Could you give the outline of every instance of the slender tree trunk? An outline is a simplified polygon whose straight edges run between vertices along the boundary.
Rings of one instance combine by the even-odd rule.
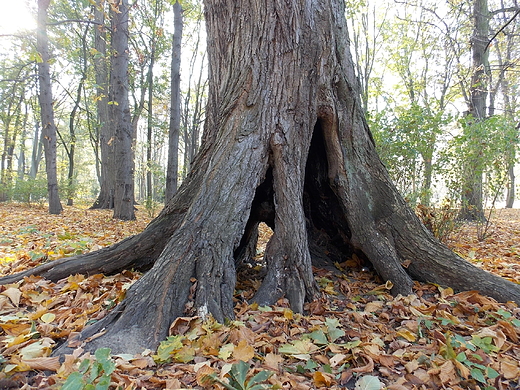
[[[111,76],[111,112],[115,123],[114,152],[116,167],[115,189],[114,196],[114,218],[124,220],[135,220],[134,203],[134,165],[132,148],[134,137],[134,132],[131,119],[128,96],[128,25],[129,9],[127,0],[123,0],[119,3],[117,11],[112,11],[112,51],[113,49]]]
[[[44,145],[49,203],[49,213],[54,214],[60,214],[63,209],[60,200],[58,192],[57,167],[56,156],[57,143],[56,136],[56,127],[54,119],[52,92],[49,63],[50,56],[49,55],[48,40],[46,27],[47,21],[47,9],[51,0],[38,0],[37,46],[37,50],[41,58],[38,64],[39,94],[39,98],[42,127],[42,141]]]
[[[174,18],[174,30],[172,46],[171,71],[171,89],[169,135],[168,154],[168,158],[166,178],[165,204],[169,202],[177,191],[178,180],[179,138],[181,117],[180,80],[181,48],[183,23],[182,16],[182,7],[177,0],[173,6]]]
[[[94,64],[96,84],[96,97],[97,119],[96,130],[100,153],[100,191],[98,196],[91,208],[96,209],[114,209],[115,178],[115,170],[116,166],[114,157],[115,124],[112,117],[110,117],[109,102],[109,81],[108,60],[106,46],[107,33],[104,26],[105,20],[105,14],[103,6],[104,0],[97,0],[94,10],[94,14],[95,22],[100,23],[94,27],[94,45],[95,51],[94,60]]]
[[[147,133],[146,156],[146,194],[147,202],[153,201],[153,181],[152,183],[153,174],[152,170],[153,166],[152,152],[153,144],[153,89],[154,85],[153,74],[153,69],[155,62],[155,42],[152,42],[152,45],[150,55],[150,60],[147,79],[148,89],[147,116]]]
[[[470,103],[469,112],[472,121],[479,122],[484,120],[487,116],[486,105],[488,94],[487,86],[488,84],[489,66],[487,46],[489,31],[489,21],[490,19],[487,0],[473,0],[474,33],[471,39],[472,55],[472,72],[470,92]],[[468,165],[465,169],[466,175],[466,179],[462,189],[462,205],[460,216],[462,219],[473,220],[485,220],[483,208],[483,174],[479,163],[475,161],[469,161]]]
[[[34,131],[33,144],[31,158],[31,165],[29,175],[30,178],[35,179],[39,170],[39,166],[43,152],[42,149],[41,133],[38,120],[36,121]]]
[[[269,223],[274,232],[266,250],[267,271],[254,298],[258,303],[272,303],[284,295],[290,302],[293,310],[301,312],[305,302],[313,299],[317,292],[311,262],[332,262],[356,253],[368,259],[383,279],[392,283],[393,294],[412,293],[413,279],[451,286],[459,290],[477,289],[498,299],[520,301],[520,286],[479,269],[456,255],[436,240],[421,223],[396,190],[378,156],[362,110],[353,63],[349,51],[343,0],[306,0],[274,1],[260,4],[255,0],[205,0],[205,10],[208,29],[209,83],[208,105],[202,146],[186,179],[158,217],[139,235],[96,253],[42,265],[31,272],[57,279],[68,273],[106,271],[129,266],[152,267],[142,278],[128,289],[125,300],[101,320],[82,331],[79,336],[89,351],[108,346],[115,352],[137,353],[156,346],[167,336],[170,323],[179,316],[212,315],[219,321],[233,317],[233,294],[236,281],[236,264],[245,246],[249,245],[259,221]],[[10,283],[32,273],[28,272],[0,279],[0,283]],[[65,343],[54,354],[66,353],[69,347]]]

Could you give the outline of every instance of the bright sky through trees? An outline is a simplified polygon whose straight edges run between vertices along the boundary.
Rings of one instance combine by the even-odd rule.
[[[10,34],[17,33],[21,31],[35,28],[36,24],[34,16],[28,8],[28,2],[25,0],[0,0],[0,34]]]

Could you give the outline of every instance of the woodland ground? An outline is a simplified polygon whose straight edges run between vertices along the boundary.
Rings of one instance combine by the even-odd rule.
[[[270,308],[247,304],[259,284],[257,271],[253,267],[236,287],[236,319],[228,323],[203,322],[197,318],[183,318],[172,324],[170,337],[155,351],[149,351],[137,356],[120,355],[110,357],[104,350],[80,364],[84,357],[80,346],[62,362],[50,355],[54,346],[102,317],[124,297],[126,289],[139,278],[139,274],[130,270],[113,276],[72,276],[55,284],[35,276],[13,285],[0,286],[0,389],[60,389],[67,380],[67,389],[84,389],[86,383],[96,384],[100,388],[143,389],[225,388],[211,378],[229,381],[230,374],[247,373],[247,378],[259,373],[267,388],[290,389],[376,389],[384,387],[393,389],[520,389],[520,308],[513,303],[501,304],[475,292],[454,293],[452,289],[428,284],[415,284],[415,295],[393,297],[388,294],[389,284],[383,284],[357,257],[336,265],[337,269],[315,269],[316,280],[321,288],[321,297],[306,306],[307,314],[294,314],[283,299]],[[112,220],[110,211],[66,207],[61,216],[48,215],[45,208],[16,204],[0,204],[0,275],[16,272],[53,259],[94,250],[141,231],[150,220],[145,210],[139,209],[136,222],[121,222]],[[520,210],[495,210],[486,240],[477,241],[477,225],[463,225],[449,236],[448,245],[459,254],[476,265],[518,283],[520,279]],[[248,389],[235,383],[233,389]],[[264,239],[268,233],[265,228],[261,234]]]

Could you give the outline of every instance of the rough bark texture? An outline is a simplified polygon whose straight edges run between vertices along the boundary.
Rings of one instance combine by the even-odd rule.
[[[124,220],[135,220],[134,203],[134,167],[132,145],[133,147],[134,134],[131,119],[128,96],[128,59],[129,55],[128,42],[128,15],[129,9],[127,0],[121,0],[117,7],[117,11],[112,11],[112,46],[113,54],[111,63],[110,88],[110,109],[115,130],[114,141],[114,161],[116,165],[116,170],[114,194],[114,218]]]
[[[49,213],[54,214],[60,214],[63,208],[60,201],[58,189],[56,153],[57,144],[56,135],[56,126],[54,121],[54,117],[52,91],[50,75],[48,39],[46,27],[47,23],[47,9],[49,5],[49,0],[38,0],[37,46],[37,50],[41,58],[38,62],[39,95],[40,113],[42,124],[42,141],[44,145],[44,152],[45,156],[49,204]]]
[[[458,290],[477,289],[500,300],[520,300],[519,286],[474,267],[439,243],[423,226],[396,190],[378,157],[361,109],[354,69],[349,52],[343,0],[316,1],[312,0],[272,1],[260,4],[255,0],[206,0],[210,78],[207,117],[203,145],[186,180],[158,218],[140,235],[99,253],[100,260],[93,254],[88,258],[112,271],[136,263],[154,266],[128,290],[126,299],[103,319],[83,331],[80,336],[89,351],[107,345],[115,352],[140,352],[146,348],[155,348],[167,335],[169,325],[178,316],[211,314],[219,321],[233,317],[233,293],[236,277],[235,265],[254,241],[258,221],[264,221],[275,230],[265,254],[267,271],[254,300],[260,303],[273,303],[282,295],[288,298],[294,311],[302,311],[304,302],[313,299],[316,292],[311,263],[321,264],[346,258],[354,253],[371,263],[383,279],[393,282],[393,293],[410,294],[414,279],[451,286]],[[45,266],[43,276],[57,278],[76,271],[60,272],[70,263],[86,263],[82,257]],[[68,351],[64,344],[55,354]],[[20,276],[14,276],[1,282],[12,281]],[[149,245],[157,240],[157,248]]]

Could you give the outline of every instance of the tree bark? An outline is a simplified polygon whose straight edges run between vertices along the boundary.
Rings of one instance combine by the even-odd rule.
[[[487,0],[473,0],[473,7],[474,31],[471,39],[472,57],[472,73],[470,91],[470,98],[469,113],[472,117],[470,121],[478,122],[482,121],[487,117],[486,104],[488,93],[487,87],[490,70],[489,66],[487,46],[489,31],[489,22],[490,18]],[[469,220],[485,220],[483,208],[483,174],[481,166],[477,161],[468,161],[465,170],[466,179],[463,184],[462,193],[462,205],[459,218]],[[478,160],[478,152],[474,152],[477,156]]]
[[[56,135],[56,127],[54,119],[52,92],[49,63],[50,56],[49,54],[47,30],[47,9],[51,0],[38,0],[37,39],[37,50],[41,58],[38,62],[39,97],[41,121],[42,121],[42,141],[44,145],[49,203],[49,213],[54,214],[60,214],[63,209],[60,201],[58,189],[56,153],[57,144]]]
[[[433,238],[399,194],[378,157],[362,111],[352,60],[350,56],[343,0],[314,1],[310,0],[272,1],[261,5],[255,0],[205,0],[210,71],[208,106],[202,147],[187,178],[159,216],[139,235],[100,252],[44,265],[32,271],[53,279],[79,271],[73,264],[90,268],[87,272],[106,271],[137,264],[153,267],[128,290],[125,300],[103,319],[87,328],[79,336],[88,351],[107,346],[114,352],[138,353],[147,348],[155,348],[167,335],[169,326],[176,317],[188,315],[213,316],[219,321],[233,317],[233,295],[236,278],[236,262],[253,238],[256,222],[265,221],[275,231],[266,250],[266,274],[254,299],[263,304],[273,303],[281,296],[287,297],[293,310],[302,312],[304,303],[313,299],[317,291],[312,272],[312,263],[330,262],[356,254],[370,261],[382,278],[393,283],[392,293],[411,294],[414,280],[449,285],[458,290],[476,289],[500,300],[520,301],[520,286],[474,267]],[[5,283],[20,279],[20,274],[0,280]],[[65,344],[54,353],[65,353],[69,347]]]
[[[106,43],[107,34],[104,26],[105,20],[105,13],[102,0],[97,0],[94,10],[94,18],[99,24],[94,27],[94,44],[95,48],[94,63],[96,82],[96,91],[97,97],[96,101],[97,115],[97,130],[100,153],[100,191],[98,196],[91,209],[114,209],[115,166],[114,155],[115,124],[109,113],[108,97],[109,93],[109,76]]]
[[[172,48],[171,71],[171,83],[170,94],[171,92],[170,107],[169,140],[168,149],[168,159],[166,177],[165,203],[168,203],[176,192],[178,185],[178,154],[181,115],[180,108],[181,103],[180,92],[180,76],[181,54],[182,30],[183,30],[182,9],[181,4],[177,1],[173,6],[174,18],[174,30]]]
[[[114,144],[114,158],[116,165],[116,171],[114,195],[114,209],[113,218],[124,220],[135,220],[134,203],[134,165],[132,148],[134,135],[130,112],[128,94],[128,59],[129,55],[128,42],[128,25],[129,9],[127,0],[122,0],[117,6],[117,10],[112,12],[112,46],[113,54],[111,63],[110,92],[111,114],[113,118],[115,127]]]

